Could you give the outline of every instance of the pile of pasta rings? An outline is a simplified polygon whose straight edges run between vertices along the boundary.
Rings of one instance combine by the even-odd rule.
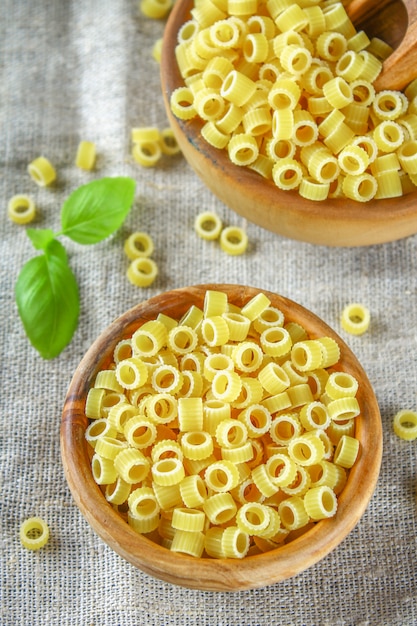
[[[351,375],[336,368],[341,353],[336,341],[328,337],[310,339],[302,326],[288,321],[263,292],[255,295],[241,308],[229,304],[226,292],[207,290],[202,310],[193,305],[179,321],[163,314],[141,325],[132,335],[116,344],[111,365],[99,371],[87,396],[85,411],[90,422],[85,435],[90,446],[92,474],[108,501],[136,531],[171,550],[195,556],[242,558],[253,553],[269,551],[309,530],[317,521],[336,515],[338,497],[360,450],[354,431],[361,410],[356,397],[359,382]]]
[[[286,0],[272,0],[246,3],[236,0],[223,7],[221,3],[196,3],[191,10],[191,19],[184,23],[178,34],[176,59],[185,84],[172,92],[170,103],[173,114],[183,120],[199,117],[203,122],[201,133],[210,146],[227,150],[230,160],[237,165],[250,167],[282,190],[296,190],[304,198],[318,201],[330,198],[349,198],[360,202],[401,196],[415,190],[417,167],[417,147],[416,82],[411,83],[404,91],[386,90],[376,93],[373,83],[381,71],[383,61],[393,50],[377,38],[370,40],[364,31],[357,31],[340,2],[299,3]]]

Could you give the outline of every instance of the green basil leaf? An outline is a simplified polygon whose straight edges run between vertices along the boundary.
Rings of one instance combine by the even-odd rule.
[[[49,244],[54,238],[55,236],[54,232],[50,229],[38,229],[28,228],[26,231],[34,247],[39,250],[45,250]]]
[[[52,239],[47,246],[45,251],[48,256],[53,256],[60,257],[64,263],[68,263],[68,258],[66,250],[64,246],[56,239]]]
[[[61,215],[62,233],[74,241],[81,244],[92,244],[103,240],[119,228],[128,214],[133,203],[135,191],[135,181],[128,177],[116,177],[112,178],[104,178],[91,182],[76,189],[68,198],[63,205]]]
[[[79,311],[79,296],[77,284],[73,273],[67,262],[63,260],[62,253],[36,256],[24,265],[19,275],[15,288],[15,294],[18,311],[28,338],[37,351],[46,359],[51,359],[57,356],[71,340],[77,326]]]

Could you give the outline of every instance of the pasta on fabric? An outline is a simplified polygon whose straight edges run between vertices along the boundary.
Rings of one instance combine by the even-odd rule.
[[[84,140],[79,143],[76,156],[75,163],[78,168],[85,170],[90,171],[94,169],[96,161],[96,146],[94,142]]]
[[[15,224],[26,224],[32,222],[36,216],[36,207],[32,198],[24,194],[13,195],[8,202],[8,216]]]
[[[50,532],[47,524],[41,517],[32,517],[27,519],[21,524],[19,532],[19,537],[22,545],[29,550],[35,551],[38,550],[46,545],[49,539]]]
[[[57,176],[55,167],[50,160],[43,156],[39,156],[31,162],[28,166],[28,172],[33,181],[39,186],[42,187],[50,186],[51,184],[55,182]]]
[[[399,437],[404,440],[413,440],[417,438],[417,412],[409,410],[404,409],[397,412],[393,420],[393,427],[395,434]]]

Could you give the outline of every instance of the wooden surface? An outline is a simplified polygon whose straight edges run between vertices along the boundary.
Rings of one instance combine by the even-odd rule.
[[[384,63],[382,72],[375,82],[375,86],[378,90],[389,89],[404,89],[417,75],[417,0],[384,0],[380,1],[374,0],[352,0],[346,7],[348,13],[354,24],[363,29],[370,36],[377,36],[390,44],[394,51]]]
[[[351,471],[346,485],[338,500],[338,510],[335,517],[318,523],[301,537],[271,552],[238,560],[226,559],[195,558],[173,553],[132,530],[107,502],[92,476],[88,447],[84,436],[88,421],[84,413],[86,394],[98,371],[109,363],[115,345],[121,338],[128,337],[145,321],[156,317],[159,312],[178,318],[193,304],[202,308],[206,289],[217,289],[228,293],[229,301],[240,307],[261,290],[255,288],[221,284],[217,285],[201,285],[174,290],[157,296],[132,308],[116,320],[93,344],[79,365],[69,387],[62,416],[61,431],[61,454],[66,477],[75,502],[90,525],[104,541],[126,560],[149,575],[177,585],[195,589],[215,591],[233,591],[266,586],[293,576],[317,562],[335,548],[354,527],[363,514],[374,491],[378,477],[382,452],[382,430],[378,404],[368,378],[352,352],[336,333],[312,313],[290,300],[263,290],[269,297],[273,305],[281,309],[287,319],[302,324],[312,338],[326,335],[336,339],[341,349],[340,368],[354,375],[360,382],[357,398],[363,411],[357,421],[356,437],[360,440],[360,456]]]
[[[322,202],[315,202],[304,199],[296,192],[282,192],[272,182],[264,179],[247,168],[235,166],[230,162],[226,151],[213,148],[201,136],[201,121],[194,119],[186,122],[179,120],[171,113],[169,102],[172,91],[183,83],[176,64],[174,52],[179,28],[189,16],[190,0],[177,0],[173,8],[165,30],[161,64],[161,80],[166,112],[185,158],[207,187],[227,206],[246,219],[268,230],[292,239],[328,246],[363,246],[397,240],[417,232],[417,191],[398,198],[359,203],[348,199],[327,200]],[[377,16],[362,15],[362,20],[376,20]],[[357,5],[355,11],[363,11],[363,5]],[[399,26],[394,30],[399,33]]]

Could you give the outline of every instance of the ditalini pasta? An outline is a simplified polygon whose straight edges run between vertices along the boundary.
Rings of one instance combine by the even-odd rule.
[[[96,147],[95,143],[89,141],[83,140],[78,145],[76,157],[75,162],[76,166],[80,168],[88,171],[93,170],[95,165],[96,159]]]
[[[222,222],[218,215],[214,213],[209,211],[204,211],[206,212],[199,213],[196,218],[194,223],[194,227],[197,234],[200,238],[207,240],[213,240],[218,239],[222,229]]]
[[[146,257],[139,257],[132,260],[127,270],[126,274],[129,281],[134,285],[140,287],[149,287],[155,280],[158,273],[158,267],[153,259]]]
[[[170,127],[166,127],[161,130],[153,126],[146,126],[142,127],[134,127],[131,129],[132,155],[133,159],[140,165],[144,167],[154,167],[159,161],[163,155],[171,156],[180,153],[180,148],[172,129]],[[179,93],[178,115],[184,102],[181,91]],[[157,55],[161,54],[159,49]]]
[[[172,6],[172,0],[141,0],[140,5],[140,11],[147,17],[157,19],[161,19],[165,17],[170,10]]]
[[[46,522],[41,517],[32,517],[27,519],[21,524],[19,532],[20,541],[25,548],[35,551],[45,546],[49,539],[49,528]]]
[[[413,440],[417,438],[417,412],[409,410],[405,410],[398,411],[394,417],[393,424],[393,428],[396,435],[402,439],[407,440]]]
[[[133,260],[140,257],[147,257],[151,256],[154,250],[154,244],[152,239],[150,235],[144,232],[137,231],[131,234],[125,241],[124,245],[124,249],[125,253],[130,260]]]
[[[22,194],[11,197],[8,203],[8,217],[14,222],[18,224],[26,224],[34,220],[36,213],[36,207],[33,199],[29,196]]]
[[[347,332],[354,335],[360,335],[366,332],[370,325],[370,313],[368,308],[364,305],[360,303],[351,303],[343,309],[341,317],[341,327]]]
[[[28,172],[33,181],[40,187],[45,187],[51,185],[56,179],[56,171],[50,160],[43,156],[39,156],[28,165]]]
[[[336,515],[338,497],[360,452],[360,443],[355,437],[355,425],[362,411],[357,397],[358,382],[352,374],[339,368],[340,348],[331,337],[310,338],[303,327],[287,319],[263,292],[248,300],[241,308],[231,304],[223,291],[207,290],[201,310],[193,304],[178,320],[162,314],[141,324],[135,332],[115,345],[112,364],[99,371],[87,395],[85,413],[90,422],[84,437],[91,448],[92,475],[111,507],[124,510],[124,517],[133,530],[146,535],[168,549],[197,557],[238,558],[279,547],[296,533],[306,532],[315,522]],[[416,414],[405,412],[394,419],[394,430],[405,438],[416,437]],[[253,23],[268,26],[268,20]]]
[[[184,121],[197,117],[202,121],[201,135],[213,147],[226,151],[234,165],[251,168],[283,190],[296,190],[303,197],[316,202],[335,197],[347,197],[359,202],[402,195],[415,189],[417,163],[415,146],[417,117],[412,84],[405,92],[386,90],[376,93],[373,83],[381,72],[384,60],[392,49],[379,38],[370,39],[364,31],[358,31],[348,16],[342,2],[318,2],[266,0],[230,0],[226,2],[195,2],[190,18],[179,30],[175,53],[177,64],[184,83],[171,94],[171,104],[173,114]],[[376,155],[398,154],[401,173],[373,173],[370,166]],[[315,159],[307,166],[301,148],[314,146]]]
[[[145,167],[154,167],[161,157],[162,153],[161,144],[160,146],[159,140],[155,141],[147,141],[137,142],[133,144],[132,151],[132,155],[135,161],[139,164]]]

